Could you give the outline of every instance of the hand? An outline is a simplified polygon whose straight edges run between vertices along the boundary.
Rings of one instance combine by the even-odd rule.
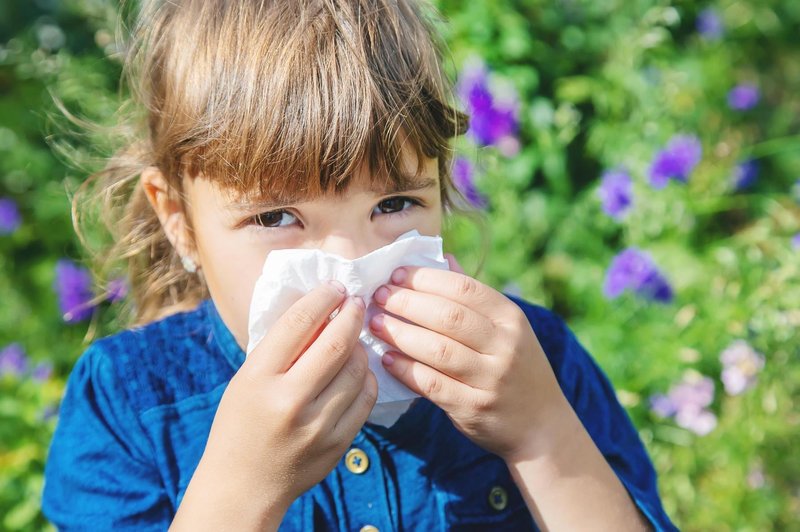
[[[347,298],[336,316],[328,323],[328,318],[344,299],[344,287],[330,283],[317,288],[296,302],[275,324],[246,360],[229,384],[222,398],[210,432],[208,443],[199,468],[222,485],[235,483],[244,504],[257,504],[261,501],[282,513],[302,493],[323,479],[334,467],[366,420],[377,398],[377,381],[368,367],[366,352],[358,340],[364,317],[364,303],[358,298]]]
[[[544,428],[569,406],[560,389],[547,359],[526,317],[517,305],[502,294],[464,274],[453,258],[449,257],[453,271],[416,267],[401,267],[392,274],[391,283],[375,292],[374,300],[388,313],[375,315],[370,324],[373,333],[399,350],[383,356],[384,367],[405,385],[440,406],[459,430],[481,447],[509,461],[538,447]]]

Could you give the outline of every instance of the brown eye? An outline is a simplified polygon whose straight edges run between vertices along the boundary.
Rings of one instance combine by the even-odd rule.
[[[276,211],[272,211],[259,214],[254,216],[252,219],[255,224],[264,227],[271,228],[275,228],[290,225],[296,220],[295,216],[289,212],[281,210]]]
[[[383,199],[376,207],[380,214],[387,214],[398,213],[408,209],[416,205],[419,205],[419,202],[411,198],[400,196]]]

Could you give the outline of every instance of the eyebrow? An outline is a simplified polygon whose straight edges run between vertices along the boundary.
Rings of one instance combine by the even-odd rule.
[[[421,178],[417,178],[409,179],[404,183],[389,182],[388,186],[382,187],[373,182],[369,190],[377,195],[390,194],[404,192],[409,192],[431,188],[438,184],[438,180],[430,177],[423,177]]]
[[[257,210],[269,210],[288,206],[303,201],[298,198],[260,198],[250,200],[246,199],[236,199],[235,202],[228,206],[227,210],[234,212],[249,212]],[[438,179],[428,177],[410,179],[404,183],[391,182],[386,186],[381,186],[373,181],[369,191],[377,195],[383,195],[424,190],[434,187],[438,185]]]

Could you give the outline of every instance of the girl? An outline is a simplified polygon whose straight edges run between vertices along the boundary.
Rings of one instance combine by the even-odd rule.
[[[106,256],[127,261],[140,326],[94,343],[79,360],[70,378],[46,469],[43,511],[58,527],[69,529],[393,530],[674,529],[660,504],[652,464],[605,376],[560,320],[546,310],[501,294],[465,274],[450,256],[451,271],[403,267],[373,297],[384,310],[370,323],[373,333],[397,348],[382,361],[391,374],[423,397],[390,428],[364,423],[376,399],[376,382],[358,340],[366,302],[347,296],[340,285],[328,282],[299,299],[246,358],[248,310],[254,284],[270,249],[317,248],[353,259],[385,245],[413,228],[425,235],[439,235],[444,211],[453,208],[449,141],[465,130],[465,118],[450,106],[429,9],[411,0],[153,0],[139,13],[126,68],[141,113],[127,145],[93,181],[109,208],[118,240]]]

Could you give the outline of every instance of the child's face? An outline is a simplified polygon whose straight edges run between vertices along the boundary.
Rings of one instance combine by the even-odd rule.
[[[403,233],[415,229],[421,234],[435,236],[441,233],[442,209],[437,160],[426,159],[420,179],[427,181],[425,188],[406,191],[373,190],[369,173],[365,170],[356,175],[344,194],[323,196],[314,200],[288,205],[266,206],[248,206],[242,201],[234,198],[207,179],[186,180],[185,189],[194,230],[195,258],[202,271],[212,298],[222,318],[242,348],[246,347],[248,339],[248,314],[253,289],[267,255],[272,250],[291,248],[315,248],[350,259],[355,259],[392,242]]]

